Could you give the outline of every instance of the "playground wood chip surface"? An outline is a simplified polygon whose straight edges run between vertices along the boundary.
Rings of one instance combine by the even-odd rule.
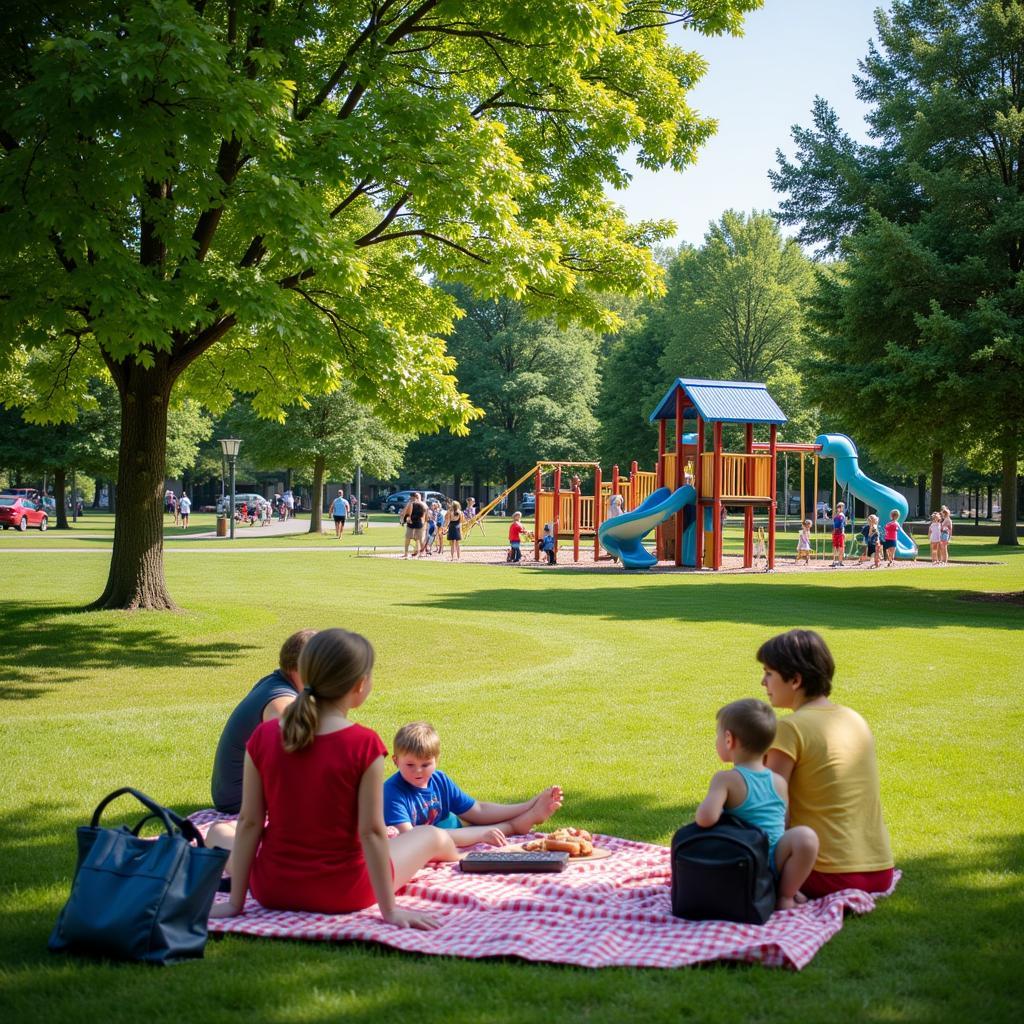
[[[621,573],[631,575],[647,573],[696,573],[692,567],[677,567],[671,562],[662,562],[648,570],[627,569],[605,557],[595,563],[592,542],[585,548],[581,547],[579,562],[573,562],[571,544],[562,543],[557,565],[549,566],[543,556],[541,561],[534,561],[532,546],[524,549],[521,563],[507,563],[505,548],[463,547],[459,562],[470,564],[488,564],[507,567],[511,571],[526,569],[538,571],[583,570]],[[941,570],[959,564],[995,564],[960,560],[943,565],[932,564],[928,559],[908,560],[896,560],[890,567],[883,564],[875,568],[868,562],[858,563],[856,557],[847,559],[842,567],[832,567],[829,558],[819,558],[808,565],[794,563],[792,556],[777,556],[773,573],[838,573],[854,571],[876,573],[883,576],[898,570],[918,569]],[[725,555],[719,574],[765,574],[763,563],[758,568],[744,568],[740,555]],[[381,549],[359,552],[364,556],[403,560],[401,551]],[[450,558],[447,552],[443,555],[418,556],[417,560],[449,564]],[[701,573],[710,575],[713,570],[701,569]]]
[[[354,941],[376,943],[407,952],[474,959],[508,957],[594,968],[618,966],[673,968],[715,961],[756,963],[799,970],[843,927],[845,913],[865,914],[874,910],[878,896],[848,889],[788,911],[775,912],[764,926],[678,919],[670,913],[670,852],[668,848],[597,834],[594,841],[613,853],[605,860],[579,864],[560,874],[464,875],[455,864],[429,865],[398,893],[400,906],[437,915],[443,926],[430,932],[387,926],[374,907],[355,914],[333,915],[265,910],[250,897],[243,916],[209,921],[210,932],[313,941]],[[210,810],[191,815],[202,830],[224,817]]]

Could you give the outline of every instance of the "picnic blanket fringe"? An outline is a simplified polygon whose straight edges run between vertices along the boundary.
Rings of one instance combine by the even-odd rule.
[[[849,889],[774,915],[764,925],[686,921],[671,916],[669,893],[670,869],[668,848],[607,836],[595,836],[596,843],[614,852],[603,861],[575,864],[559,875],[464,875],[455,864],[429,865],[398,893],[401,906],[432,913],[443,919],[443,927],[430,932],[396,928],[383,922],[375,907],[355,914],[337,915],[267,910],[249,897],[244,916],[210,921],[209,932],[316,941],[357,941],[374,943],[409,952],[476,959],[506,957],[595,968],[619,966],[672,968],[716,961],[748,962],[799,970],[808,964],[821,947],[841,929],[846,911],[860,915],[872,912],[879,897],[891,894],[901,875],[896,871],[892,889],[880,895]],[[228,818],[213,811],[201,811],[190,818],[203,831],[215,821]]]

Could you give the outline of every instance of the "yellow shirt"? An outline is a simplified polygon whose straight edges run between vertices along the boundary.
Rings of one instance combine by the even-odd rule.
[[[891,868],[894,864],[887,831],[882,816],[879,779],[872,733],[863,718],[850,708],[835,705],[819,707],[804,707],[779,721],[774,746],[796,762],[789,783],[790,825],[809,825],[817,834],[821,845],[815,869],[824,873],[872,872]]]

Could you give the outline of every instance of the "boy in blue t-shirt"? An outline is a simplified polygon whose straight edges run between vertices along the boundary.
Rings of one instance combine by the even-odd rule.
[[[447,775],[437,769],[440,746],[439,735],[429,723],[417,722],[402,727],[395,736],[392,758],[399,770],[384,783],[384,815],[386,824],[404,832],[418,826],[429,825],[454,830],[452,836],[457,848],[482,843],[500,846],[506,844],[506,836],[529,833],[537,825],[547,820],[562,805],[562,789],[557,786],[548,787],[535,797],[520,804],[481,803],[461,790]],[[460,818],[471,826],[463,828]]]
[[[556,550],[555,541],[550,524],[545,524],[543,531],[543,535],[540,541],[540,551],[545,553],[547,557],[547,564],[551,565],[556,564]]]

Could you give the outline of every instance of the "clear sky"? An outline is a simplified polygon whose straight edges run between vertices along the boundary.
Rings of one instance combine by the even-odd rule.
[[[765,0],[764,8],[747,16],[744,37],[707,37],[681,29],[670,30],[672,41],[702,54],[710,64],[706,76],[689,97],[693,108],[718,120],[718,133],[698,152],[697,163],[681,174],[667,170],[655,174],[633,166],[633,181],[628,189],[611,194],[624,206],[631,220],[669,218],[677,224],[676,240],[700,244],[709,223],[727,209],[774,209],[779,201],[766,176],[774,166],[777,147],[792,155],[791,126],[808,126],[814,96],[821,95],[837,109],[842,127],[856,138],[866,138],[865,109],[855,95],[852,78],[874,32],[873,10],[889,5],[883,0]]]

